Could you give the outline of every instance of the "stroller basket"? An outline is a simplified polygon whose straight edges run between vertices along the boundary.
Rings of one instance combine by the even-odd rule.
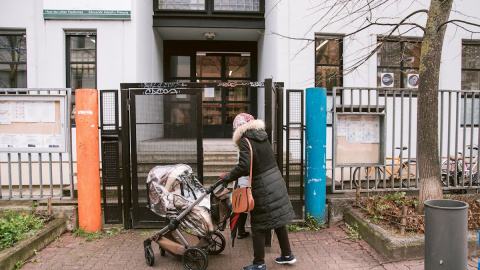
[[[164,256],[166,252],[182,259],[183,266],[188,270],[204,270],[208,265],[208,259],[207,254],[219,254],[224,250],[226,241],[223,235],[217,231],[219,223],[224,222],[217,217],[212,220],[210,208],[217,209],[211,206],[211,195],[214,189],[221,185],[220,180],[208,188],[203,187],[194,174],[190,166],[182,164],[164,166],[156,166],[148,173],[147,183],[149,198],[148,207],[156,214],[169,220],[169,224],[144,241],[144,247],[146,263],[150,266],[154,264],[155,256],[151,245],[152,241],[158,243],[161,256]],[[220,199],[212,196],[212,201],[217,205]]]

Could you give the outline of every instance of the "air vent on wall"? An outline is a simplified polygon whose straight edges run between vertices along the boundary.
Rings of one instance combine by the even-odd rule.
[[[407,77],[407,87],[410,88],[418,88],[419,82],[419,74],[408,74]]]
[[[394,73],[381,73],[381,87],[393,87],[394,85]]]

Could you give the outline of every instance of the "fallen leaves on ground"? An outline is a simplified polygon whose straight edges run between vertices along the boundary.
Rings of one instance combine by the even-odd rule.
[[[414,197],[406,197],[404,192],[399,192],[395,193],[382,195],[375,195],[361,200],[356,206],[361,208],[365,213],[368,220],[394,233],[399,233],[402,222],[402,211],[405,206],[406,210],[406,217],[407,221],[405,226],[406,232],[417,234],[423,234],[425,227],[425,218],[424,213],[418,214],[415,209],[418,204],[418,198]],[[471,230],[480,230],[480,194],[470,194],[468,195],[450,195],[446,197],[446,199],[457,200],[465,202],[469,204],[468,213],[468,228]]]

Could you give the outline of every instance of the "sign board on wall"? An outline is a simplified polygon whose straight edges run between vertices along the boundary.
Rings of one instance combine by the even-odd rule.
[[[74,20],[79,19],[86,20],[90,19],[95,20],[101,19],[108,20],[131,20],[131,0],[104,0],[100,1],[96,0],[43,0],[43,13],[44,19],[70,19]]]
[[[2,95],[0,98],[0,152],[66,152],[67,148],[67,111],[66,96],[44,95]]]
[[[336,113],[335,136],[335,166],[353,166],[376,165],[383,165],[385,159],[384,156],[384,121],[385,115],[381,113]]]

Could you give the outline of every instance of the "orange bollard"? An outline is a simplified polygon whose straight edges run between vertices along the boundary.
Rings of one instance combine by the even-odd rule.
[[[98,119],[98,94],[96,89],[76,89],[76,133],[77,161],[77,178],[79,227],[84,230],[90,232],[95,232],[101,230],[102,226],[100,189],[100,179],[99,142]]]

